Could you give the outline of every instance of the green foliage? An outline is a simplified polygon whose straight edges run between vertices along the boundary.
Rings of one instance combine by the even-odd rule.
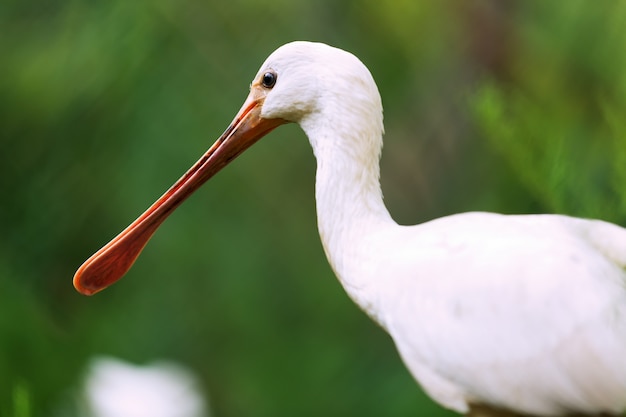
[[[579,112],[568,108],[572,98],[558,96],[560,106],[553,103],[538,104],[537,100],[529,100],[524,92],[518,91],[505,93],[490,85],[485,85],[476,96],[474,104],[478,119],[491,146],[508,160],[522,182],[550,212],[605,219],[616,222],[623,222],[626,217],[626,192],[624,188],[626,178],[623,164],[626,160],[626,138],[622,121],[609,117],[608,113],[616,109],[597,109],[608,114],[599,113],[603,118],[600,122],[587,120]]]
[[[313,192],[314,161],[303,134],[294,125],[278,129],[208,183],[164,224],[127,277],[97,297],[83,298],[71,288],[71,277],[79,264],[138,215],[196,160],[228,124],[246,96],[248,85],[259,64],[276,46],[294,39],[319,40],[350,50],[367,63],[379,85],[385,106],[387,138],[382,163],[383,188],[390,211],[400,222],[411,223],[455,212],[477,209],[510,212],[560,212],[626,222],[625,64],[626,8],[622,3],[547,2],[471,2],[285,1],[266,3],[249,0],[223,2],[175,1],[4,1],[0,9],[0,75],[0,190],[0,414],[22,416],[79,415],[74,404],[88,358],[98,354],[114,355],[141,363],[160,358],[182,361],[199,373],[216,416],[411,415],[450,415],[422,394],[400,361],[390,339],[350,302],[328,268],[316,231]]]
[[[27,389],[23,384],[18,384],[14,386],[13,395],[13,417],[27,417],[31,416],[30,408],[32,400],[31,400]]]
[[[522,43],[511,64],[513,81],[484,83],[476,95],[473,103],[478,122],[491,146],[509,162],[522,182],[549,211],[603,219],[623,223],[626,218],[626,120],[623,116],[626,112],[626,56],[617,52],[626,41],[626,32],[623,27],[626,10],[620,2],[611,7],[590,9],[584,2],[572,2],[564,15],[557,18],[563,11],[562,5],[542,5],[541,10],[545,19],[551,18],[556,24],[556,37],[554,25],[528,26],[518,35]]]

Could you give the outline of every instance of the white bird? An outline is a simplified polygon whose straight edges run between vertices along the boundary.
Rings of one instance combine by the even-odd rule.
[[[381,99],[372,75],[359,59],[347,52],[320,43],[292,42],[279,48],[267,58],[252,82],[250,94],[230,126],[198,162],[176,184],[131,225],[81,266],[73,280],[78,291],[90,295],[108,286],[125,274],[160,223],[193,191],[262,136],[283,123],[297,122],[308,136],[317,161],[316,198],[319,233],[330,264],[349,296],[391,335],[406,366],[425,391],[442,406],[469,415],[530,415],[539,416],[616,415],[626,410],[626,229],[606,222],[555,215],[504,215],[480,212],[457,214],[413,226],[400,226],[393,221],[384,205],[379,182],[379,159],[382,146],[383,123]]]
[[[85,380],[83,394],[86,408],[83,413],[91,417],[209,417],[207,402],[201,393],[197,379],[190,370],[175,362],[161,361],[142,366],[129,363],[113,357],[97,357],[92,359]]]

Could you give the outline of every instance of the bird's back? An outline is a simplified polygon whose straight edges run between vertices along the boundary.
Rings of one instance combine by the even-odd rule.
[[[390,240],[403,243],[380,265],[396,265],[394,270],[376,270],[383,288],[377,288],[384,316],[379,319],[393,337],[406,364],[427,392],[445,406],[464,412],[471,402],[540,415],[563,415],[579,413],[617,412],[626,409],[626,230],[608,223],[560,216],[507,216],[485,213],[467,213],[439,219],[422,225],[399,229]]]

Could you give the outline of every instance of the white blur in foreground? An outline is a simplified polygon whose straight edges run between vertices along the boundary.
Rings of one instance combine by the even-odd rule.
[[[209,417],[207,402],[202,395],[196,378],[191,371],[178,364],[162,361],[143,366],[133,364],[109,357],[97,357],[91,362],[84,386],[84,394],[89,417]]]

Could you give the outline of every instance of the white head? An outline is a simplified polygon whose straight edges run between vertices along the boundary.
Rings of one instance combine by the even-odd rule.
[[[382,109],[380,97],[375,83],[369,71],[357,57],[345,51],[320,43],[297,41],[282,46],[270,55],[262,65],[254,79],[251,88],[268,88],[262,84],[266,74],[273,74],[276,83],[266,93],[261,112],[261,117],[269,119],[281,118],[291,122],[302,123],[311,117],[319,118],[320,113],[327,118],[341,109],[341,117],[348,117],[361,113],[369,120],[374,119],[382,123]]]

